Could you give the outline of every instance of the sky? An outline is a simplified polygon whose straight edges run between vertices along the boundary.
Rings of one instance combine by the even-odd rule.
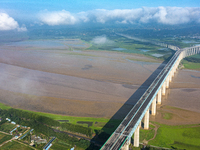
[[[0,30],[8,30],[27,31],[27,22],[32,25],[36,24],[39,25],[47,25],[52,26],[67,25],[65,26],[86,23],[94,23],[105,24],[109,23],[120,24],[133,24],[140,23],[145,24],[150,23],[154,23],[170,25],[185,24],[193,22],[199,24],[200,24],[200,0],[152,0],[154,1],[146,0],[137,0],[139,1],[131,0],[0,0]]]

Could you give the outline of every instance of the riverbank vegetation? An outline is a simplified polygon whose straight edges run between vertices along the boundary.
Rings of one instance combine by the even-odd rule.
[[[75,145],[77,146],[77,149],[99,149],[88,141],[84,139],[79,139],[75,137],[72,137],[67,134],[63,132],[58,132],[55,128],[59,127],[65,130],[86,135],[90,138],[92,133],[96,133],[97,138],[93,138],[93,140],[98,140],[104,142],[100,139],[107,139],[120,122],[120,120],[114,120],[110,123],[109,119],[99,118],[86,118],[78,117],[62,116],[53,114],[49,114],[50,117],[47,118],[48,114],[44,113],[33,112],[15,109],[8,107],[5,105],[1,104],[2,108],[0,112],[1,117],[3,118],[7,117],[19,124],[29,126],[34,129],[34,132],[42,134],[49,137],[52,136],[56,136],[57,140],[54,142],[55,144],[52,149],[60,148],[62,149],[72,147]],[[149,145],[153,145],[159,147],[173,148],[184,149],[200,149],[200,124],[192,125],[168,125],[160,124],[156,122],[151,122],[149,130],[140,129],[140,142],[145,142]],[[87,123],[95,121],[89,128]],[[76,125],[76,123],[82,121],[82,123],[86,123],[86,125],[82,124]],[[148,149],[157,149],[155,148],[151,148],[147,146]],[[68,120],[68,122],[63,122],[63,120]],[[6,124],[2,121],[2,125]],[[105,129],[107,125],[107,131]]]
[[[181,62],[184,67],[184,68],[189,69],[196,70],[200,70],[200,55],[199,54],[195,54],[197,55],[194,55],[187,57],[182,60],[182,62]]]

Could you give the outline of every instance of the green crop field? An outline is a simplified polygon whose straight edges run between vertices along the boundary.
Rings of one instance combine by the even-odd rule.
[[[0,134],[0,144],[4,143],[6,141],[10,140],[12,137],[12,135],[8,135],[1,133]]]
[[[0,131],[3,131],[8,133],[17,125],[14,125],[10,123],[5,123],[0,126]]]
[[[12,141],[7,143],[1,147],[0,146],[0,150],[32,150],[35,148],[31,148],[27,146],[26,146],[15,141]]]
[[[60,140],[56,139],[57,140],[52,143],[53,144],[51,148],[49,149],[52,150],[59,150],[57,149],[62,150],[67,150],[71,148],[72,148],[72,146],[68,144],[67,143]]]

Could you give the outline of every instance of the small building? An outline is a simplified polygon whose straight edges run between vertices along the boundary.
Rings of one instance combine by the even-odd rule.
[[[15,135],[14,139],[18,139],[20,137],[17,135]]]
[[[16,123],[14,121],[10,121],[12,122],[10,123],[15,125]]]
[[[7,121],[12,121],[8,118],[6,118]]]

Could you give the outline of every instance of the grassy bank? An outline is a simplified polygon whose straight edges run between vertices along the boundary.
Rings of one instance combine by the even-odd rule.
[[[182,63],[184,67],[184,68],[189,69],[196,70],[200,70],[200,63],[196,63],[190,62],[186,60],[183,60]]]
[[[200,70],[200,55],[198,54],[196,55],[194,55],[184,58],[181,63],[183,64],[184,68],[189,69],[196,70]]]
[[[200,125],[188,125],[172,126],[168,125],[160,124],[154,122],[154,124],[158,124],[160,127],[158,128],[156,136],[154,140],[148,142],[150,143],[147,144],[162,147],[177,149],[187,149],[195,150],[200,149]]]
[[[121,121],[122,120],[114,120],[108,121],[111,119],[105,118],[101,118],[83,117],[79,117],[69,116],[54,114],[40,112],[36,112],[27,110],[22,110],[24,111],[34,113],[38,115],[44,116],[58,121],[62,123],[67,122],[72,124],[76,124],[91,128],[95,131],[96,130],[101,130],[103,127],[107,133],[111,134],[114,127],[115,129],[117,126]],[[11,108],[10,106],[0,103],[0,108],[3,109],[7,109]],[[23,109],[19,109],[17,110],[21,110]],[[109,124],[106,123],[110,122],[109,123]],[[106,125],[106,127],[104,127],[104,126]]]

